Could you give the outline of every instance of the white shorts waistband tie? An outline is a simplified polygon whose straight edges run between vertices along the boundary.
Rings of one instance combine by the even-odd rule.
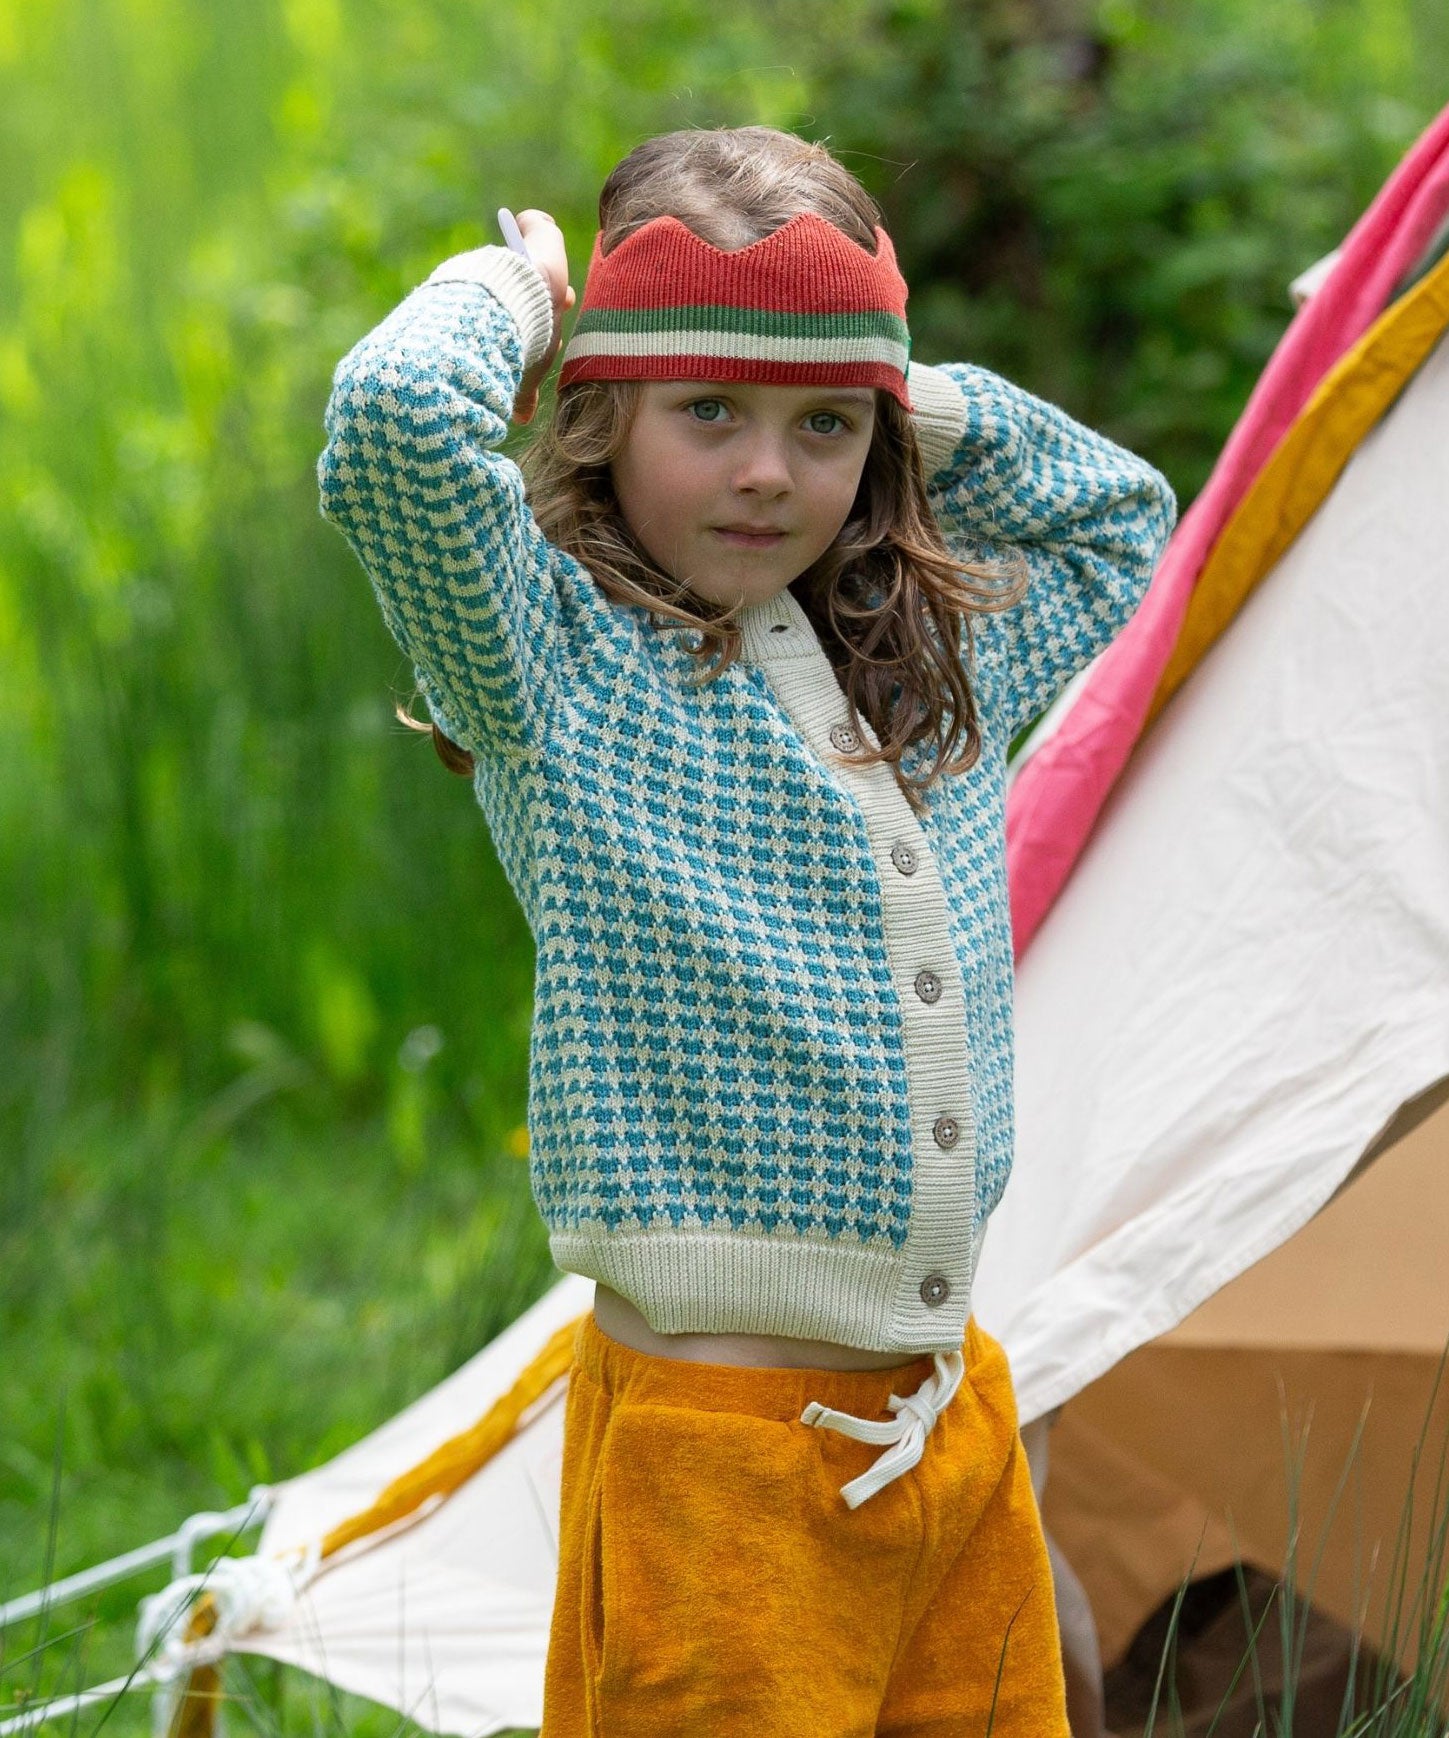
[[[914,1394],[903,1397],[892,1393],[886,1405],[897,1416],[889,1421],[870,1421],[811,1402],[801,1415],[801,1423],[834,1430],[861,1442],[893,1445],[862,1474],[843,1486],[841,1494],[853,1510],[889,1483],[915,1466],[922,1457],[926,1437],[956,1394],[964,1375],[964,1356],[960,1350],[934,1354],[935,1371]]]

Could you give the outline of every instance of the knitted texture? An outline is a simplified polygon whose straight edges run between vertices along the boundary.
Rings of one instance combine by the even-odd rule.
[[[814,213],[802,213],[755,243],[733,251],[717,248],[669,214],[648,221],[605,254],[596,235],[578,320],[562,358],[560,387],[585,379],[699,379],[881,387],[911,409],[906,383],[909,341],[906,319],[907,290],[886,232],[878,228],[874,255]]]
[[[538,948],[528,1097],[532,1185],[559,1266],[606,1281],[634,1302],[658,1332],[771,1332],[912,1353],[960,1346],[981,1230],[1006,1181],[1012,1157],[1012,952],[1003,855],[1007,744],[1120,629],[1140,601],[1176,514],[1169,485],[1145,462],[980,366],[910,370],[927,388],[941,463],[930,494],[948,542],[965,555],[1025,554],[1030,594],[1011,610],[975,617],[974,680],[985,742],[976,767],[933,783],[918,822],[886,769],[850,763],[843,692],[793,593],[742,610],[744,656],[706,685],[678,634],[653,628],[646,611],[606,600],[580,563],[546,543],[526,508],[520,472],[500,450],[536,316],[520,309],[526,264],[488,248],[435,274],[353,349],[336,370],[319,473],[324,512],[348,534],[440,727],[477,756],[475,791]],[[903,766],[919,771],[930,745],[914,744]]]

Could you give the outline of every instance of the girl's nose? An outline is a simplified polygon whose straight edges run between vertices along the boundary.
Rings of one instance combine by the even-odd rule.
[[[733,481],[735,491],[775,496],[788,492],[792,487],[792,479],[784,441],[771,433],[759,431],[740,450]]]

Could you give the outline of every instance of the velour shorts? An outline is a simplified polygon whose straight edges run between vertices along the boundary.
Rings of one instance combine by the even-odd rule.
[[[966,1328],[962,1382],[926,1435],[920,1461],[852,1508],[840,1492],[881,1457],[881,1447],[800,1421],[811,1401],[864,1420],[890,1421],[889,1399],[921,1388],[936,1368],[930,1355],[893,1369],[860,1372],[738,1367],[662,1358],[634,1351],[603,1334],[591,1313],[580,1323],[566,1404],[558,1578],[546,1669],[542,1738],[987,1738],[1070,1738],[1050,1565],[1002,1348],[971,1320]]]

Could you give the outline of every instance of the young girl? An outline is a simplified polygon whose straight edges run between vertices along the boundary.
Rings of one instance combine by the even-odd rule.
[[[1002,1351],[970,1318],[971,1276],[1012,1156],[1012,955],[1004,871],[1003,780],[1009,741],[1120,628],[1141,599],[1176,512],[1169,485],[1147,464],[980,366],[909,363],[905,286],[873,200],[824,149],[766,127],[668,134],[639,146],[609,175],[580,311],[563,358],[555,416],[519,469],[499,451],[509,420],[530,421],[573,300],[562,235],[543,211],[521,213],[527,255],[491,245],[446,261],[338,367],[320,470],[323,504],[368,568],[389,628],[413,663],[446,761],[468,772],[537,947],[529,1113],[532,1185],[558,1265],[598,1282],[576,1349],[567,1404],[557,1593],[546,1670],[543,1737],[1066,1735],[1062,1669],[1048,1564]]]

